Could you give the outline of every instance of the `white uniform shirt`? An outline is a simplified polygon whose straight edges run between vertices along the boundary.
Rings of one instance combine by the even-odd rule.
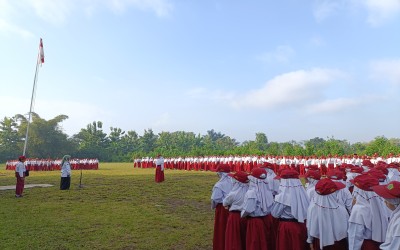
[[[71,174],[71,167],[69,162],[67,161],[65,161],[62,166],[61,171],[61,177],[69,177]]]
[[[19,161],[16,166],[15,171],[16,172],[18,172],[20,177],[22,177],[20,178],[24,177],[24,173],[26,170],[25,165],[24,163]]]
[[[163,172],[164,168],[164,158],[162,157],[160,157],[156,159],[155,162],[156,166],[161,166],[161,169]]]

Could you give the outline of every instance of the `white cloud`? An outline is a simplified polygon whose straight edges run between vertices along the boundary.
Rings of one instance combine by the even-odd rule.
[[[322,92],[325,87],[331,84],[334,80],[343,75],[344,74],[337,70],[316,68],[308,71],[302,70],[287,73],[277,76],[265,84],[262,88],[248,92],[242,96],[237,96],[232,103],[234,107],[247,107],[270,108],[294,105],[302,105],[315,99],[321,98]]]
[[[9,34],[13,34],[18,35],[24,38],[34,37],[33,36],[33,34],[29,31],[22,28],[16,25],[14,25],[4,20],[0,19],[0,33]]]
[[[400,86],[400,59],[394,59],[390,60],[383,60],[375,61],[370,63],[371,73],[371,78],[380,81],[380,82],[385,81],[392,84]]]
[[[288,62],[295,54],[295,50],[290,46],[286,45],[280,45],[276,47],[274,51],[266,53],[258,58],[261,59],[259,60],[269,63],[276,63],[274,62],[284,63]]]
[[[321,22],[329,18],[338,13],[346,11],[352,13],[356,12],[361,9],[366,11],[367,18],[366,22],[374,27],[380,26],[387,22],[388,22],[400,14],[400,0],[334,0],[336,1],[328,0],[315,0],[314,4],[313,13],[314,17],[317,22]]]
[[[362,0],[364,1],[360,1],[367,9],[368,13],[368,17],[367,22],[373,26],[379,26],[395,17],[396,16],[400,14],[400,1],[398,0]]]
[[[71,15],[76,11],[81,11],[86,15],[90,17],[94,15],[96,9],[103,8],[108,8],[115,12],[124,12],[130,7],[145,11],[150,11],[155,13],[159,17],[165,17],[170,15],[173,10],[173,4],[168,0],[20,0],[16,1],[12,0],[0,0],[0,10],[1,30],[13,31],[20,34],[24,35],[23,28],[19,28],[15,23],[20,17],[32,15],[33,12],[36,17],[54,25],[58,25],[67,22]]]
[[[30,6],[35,12],[37,16],[46,21],[55,24],[64,23],[70,14],[75,5],[74,1],[68,0],[27,0],[26,2],[27,6]]]
[[[347,109],[352,107],[360,105],[363,101],[352,98],[337,98],[339,99],[327,100],[318,103],[307,106],[307,111],[310,113],[326,113],[339,112]]]
[[[153,11],[160,17],[164,17],[169,16],[173,9],[173,5],[167,0],[106,0],[106,4],[107,3],[116,11],[124,11],[127,7],[131,5],[141,10],[149,10]]]
[[[81,128],[85,128],[87,124],[97,120],[99,117],[103,117],[108,115],[101,107],[97,107],[93,104],[70,101],[56,100],[36,100],[34,104],[33,111],[39,114],[44,119],[48,120],[62,114],[70,116],[64,121],[60,124],[68,135],[78,133]],[[29,112],[29,108],[30,100],[25,98],[18,98],[7,96],[0,96],[0,114],[4,115],[0,119],[4,119],[4,116],[11,117],[17,114],[27,115]],[[72,117],[69,115],[72,110],[79,110],[79,112],[74,112]]]
[[[335,0],[337,1],[325,0],[317,0],[314,5],[313,12],[314,18],[318,21],[316,22],[320,22],[326,19],[334,14],[343,2],[341,1]]]

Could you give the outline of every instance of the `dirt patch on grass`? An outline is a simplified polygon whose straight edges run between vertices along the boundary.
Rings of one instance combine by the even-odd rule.
[[[54,185],[48,184],[27,184],[23,187],[25,188],[42,187],[51,187]],[[15,185],[12,185],[8,186],[0,186],[0,190],[11,190],[15,189]]]

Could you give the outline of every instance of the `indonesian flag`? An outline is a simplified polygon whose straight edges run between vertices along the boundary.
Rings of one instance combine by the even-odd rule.
[[[44,63],[44,54],[43,45],[42,38],[40,38],[39,52],[40,62],[41,64]]]

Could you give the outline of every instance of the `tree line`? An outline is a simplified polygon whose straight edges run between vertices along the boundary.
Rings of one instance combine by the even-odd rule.
[[[286,142],[269,142],[266,134],[261,132],[255,133],[255,139],[239,142],[234,138],[212,129],[207,131],[205,135],[182,131],[154,133],[152,129],[146,129],[141,136],[135,130],[125,131],[116,127],[110,127],[109,133],[103,132],[103,123],[99,121],[94,121],[83,128],[76,134],[69,136],[63,132],[61,124],[64,120],[68,119],[68,115],[59,115],[49,120],[42,119],[37,113],[32,113],[32,119],[29,125],[29,132],[26,156],[32,158],[59,158],[66,154],[79,158],[96,158],[104,162],[128,162],[136,158],[161,154],[165,157],[184,156],[227,155],[281,155],[290,156],[301,155],[305,156],[344,155],[356,154],[361,155],[370,155],[377,154],[385,157],[391,153],[400,155],[400,138],[389,138],[378,136],[372,141],[351,143],[346,140],[339,140],[332,137],[324,139],[319,137],[299,142],[293,140]],[[0,121],[0,162],[15,159],[22,154],[28,122],[27,118],[20,113],[12,117],[6,117]]]

